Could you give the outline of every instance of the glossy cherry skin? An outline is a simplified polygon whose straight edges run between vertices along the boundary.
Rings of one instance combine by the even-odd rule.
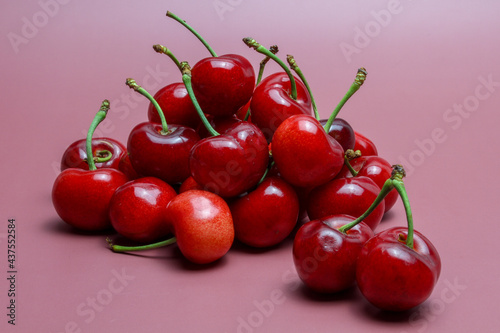
[[[118,169],[119,167],[120,159],[127,154],[126,147],[115,139],[103,137],[104,138],[92,138],[92,148],[93,156],[98,156],[99,152],[107,150],[112,153],[111,159],[105,162],[95,164],[97,169],[108,168]],[[86,160],[87,159],[86,146],[86,139],[81,139],[73,143],[67,148],[63,154],[61,162],[61,171],[70,168],[78,168],[86,170],[89,170],[88,164]]]
[[[169,125],[169,129],[170,133],[166,135],[161,134],[162,125],[148,122],[144,122],[134,127],[129,136],[127,147],[131,164],[138,173],[144,176],[151,176],[156,177],[170,184],[183,182],[190,175],[189,166],[189,158],[192,148],[200,139],[198,135],[194,129],[188,127],[177,125]]]
[[[372,179],[381,189],[388,178],[391,178],[392,168],[391,164],[384,159],[378,156],[362,156],[349,161],[354,170],[358,172],[357,176],[364,176]],[[396,189],[393,189],[384,199],[385,212],[389,211],[395,204],[399,196]],[[352,177],[352,174],[345,165],[337,176],[337,178]]]
[[[260,248],[273,246],[282,242],[292,231],[296,225],[299,211],[299,204],[297,196],[293,188],[283,180],[277,177],[270,177],[264,179],[262,183],[254,190],[242,196],[235,199],[229,204],[233,218],[236,238],[243,243],[250,246]]]
[[[128,181],[127,177],[121,172],[115,169],[107,168],[91,171],[75,168],[70,168],[61,172],[55,180],[52,190],[52,200],[55,210],[62,220],[78,229],[86,231],[100,231],[110,229],[111,225],[109,217],[109,206],[111,198],[117,188],[124,184]]]
[[[173,227],[173,232],[177,240],[178,247],[185,258],[192,262],[200,264],[205,264],[213,262],[224,256],[230,249],[234,240],[234,228],[231,213],[227,204],[222,198],[210,192],[197,190],[191,190],[182,193],[173,198],[167,208],[167,215],[169,222]]]
[[[263,176],[268,165],[269,157],[268,145],[261,131],[253,124],[246,122],[238,122],[221,135],[203,139],[193,147],[190,158],[190,166],[191,174],[195,181],[208,191],[218,194],[223,197],[232,197],[243,193],[255,186]]]
[[[177,82],[168,85],[160,89],[154,96],[154,98],[160,106],[164,114],[167,124],[174,124],[181,125],[193,128],[197,128],[201,121],[193,104],[187,92],[185,85],[181,82]],[[148,108],[148,118],[150,122],[161,124],[161,120],[157,110],[151,102]]]
[[[344,152],[339,143],[325,132],[319,122],[311,116],[305,115],[295,115],[286,119],[275,132],[272,143],[272,152],[274,160],[281,177],[294,186],[303,187],[311,187],[318,186],[327,182],[336,176],[343,166],[343,158]]]
[[[308,215],[311,220],[324,218],[331,215],[344,214],[356,217],[361,216],[371,205],[380,192],[380,188],[369,177],[356,177],[352,178],[347,178],[335,179],[327,183],[312,190],[309,194],[307,208]],[[373,230],[378,226],[383,216],[385,207],[383,201],[374,209],[375,210],[362,221],[366,224]]]
[[[362,156],[378,156],[378,152],[376,147],[374,143],[369,139],[363,135],[355,131],[355,144],[354,149],[355,151],[360,150]]]
[[[313,220],[302,225],[295,236],[293,246],[293,259],[298,275],[307,287],[316,292],[323,293],[333,293],[347,289],[356,282],[356,268],[357,260],[363,246],[373,235],[373,231],[363,221],[343,234],[338,229],[342,226],[355,220],[352,216],[340,214],[317,220]]]
[[[137,173],[137,172],[132,166],[128,153],[124,155],[123,155],[118,166],[118,169],[126,175],[129,180],[134,180],[142,177]]]
[[[229,54],[216,57],[211,57],[203,59],[196,63],[191,70],[193,90],[203,112],[215,116],[230,116],[234,114],[249,101],[254,90],[255,82],[255,74],[252,64],[245,58],[239,55],[233,54]]]
[[[396,227],[381,232],[365,243],[358,259],[356,277],[358,285],[362,293],[369,302],[381,309],[391,311],[405,311],[421,304],[430,296],[439,277],[441,269],[441,262],[438,252],[428,239],[418,232],[414,230],[414,246],[411,250],[405,243],[408,230],[402,227]]]
[[[171,186],[158,178],[150,177],[146,177],[130,181],[118,188],[113,195],[110,202],[109,214],[112,226],[119,234],[131,240],[144,243],[151,243],[165,237],[172,231],[172,227],[167,223],[166,216],[166,209],[169,203],[177,194]]]
[[[328,134],[334,138],[342,147],[345,151],[349,149],[353,149],[355,145],[355,136],[354,131],[348,122],[343,119],[339,118],[334,118],[333,122],[328,131]],[[320,124],[324,127],[328,121],[325,118],[324,120],[320,120]]]
[[[293,115],[303,114],[312,115],[311,98],[306,88],[300,80],[296,78],[295,80],[297,88],[297,99],[293,100],[290,96],[291,90],[290,80],[287,74],[283,72],[279,72],[270,75],[263,79],[255,89],[250,106],[252,118],[252,123],[256,124],[263,132],[267,140],[271,141],[274,133],[283,121]]]
[[[181,193],[185,192],[189,190],[204,190],[203,186],[202,186],[196,182],[192,176],[189,176],[181,185],[179,189],[179,193]]]

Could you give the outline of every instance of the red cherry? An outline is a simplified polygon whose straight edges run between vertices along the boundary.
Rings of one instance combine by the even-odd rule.
[[[355,220],[355,218],[347,215],[335,215],[323,219],[315,220],[305,223],[298,231],[293,242],[293,254],[294,264],[300,278],[310,289],[320,293],[330,293],[342,291],[353,285],[356,279],[356,263],[364,243],[373,236],[373,230],[362,222],[343,233],[337,229]]]
[[[332,123],[329,130],[328,129],[328,134],[334,138],[342,147],[345,151],[349,149],[353,149],[355,145],[355,136],[354,131],[348,122],[340,118],[335,118]],[[320,120],[320,124],[324,127],[327,123],[327,119],[323,119],[325,120]]]
[[[374,201],[381,189],[369,178],[365,177],[355,177],[353,178],[347,178],[335,179],[327,183],[312,190],[309,195],[307,207],[308,216],[311,220],[320,219],[331,215],[344,214],[357,217],[366,211]],[[368,217],[363,221],[373,230],[379,225],[384,213],[384,202],[382,201]]]
[[[116,140],[111,138],[92,138],[92,148],[93,156],[105,161],[101,162],[97,161],[95,163],[96,168],[108,168],[119,169],[120,159],[127,154],[125,146]],[[67,148],[63,154],[61,162],[61,171],[62,171],[68,168],[81,168],[79,169],[89,170],[89,166],[87,162],[86,143],[86,139],[81,139],[73,143]]]
[[[115,192],[111,199],[109,213],[112,225],[118,233],[127,238],[134,241],[146,243],[155,241],[165,237],[172,231],[172,227],[166,223],[166,209],[168,204],[177,194],[171,186],[159,179],[152,177],[145,177],[127,183],[119,187]]]
[[[234,115],[227,117],[216,117],[208,116],[207,119],[209,120],[210,124],[218,133],[223,134],[234,125],[242,121]],[[199,127],[196,132],[199,134],[200,138],[206,138],[212,136],[212,135],[202,123]]]
[[[262,130],[269,142],[274,133],[283,121],[293,115],[305,114],[312,115],[311,102],[311,98],[305,86],[297,79],[295,80],[297,89],[297,97],[295,100],[290,96],[291,92],[291,85],[289,76],[286,73],[280,72],[268,76],[262,80],[260,84],[256,87],[252,98],[251,105],[252,122],[258,126]]]
[[[255,74],[252,64],[245,58],[239,55],[231,54],[214,57],[204,58],[194,65],[191,71],[192,75],[192,82],[193,90],[203,112],[215,116],[230,116],[234,114],[250,100],[254,89],[255,81]]]
[[[305,115],[294,115],[285,120],[275,132],[272,143],[272,152],[275,163],[282,178],[291,184],[301,187],[306,187],[317,186],[325,183],[332,179],[342,168],[344,159],[343,157],[344,153],[342,148],[338,142],[330,136],[326,134],[319,122],[311,116]]]
[[[179,248],[181,252],[186,258],[192,262],[202,264],[210,263],[219,259],[225,255],[232,245],[234,238],[234,228],[231,213],[228,206],[224,200],[215,194],[205,191],[191,190],[180,194],[173,198],[167,209],[167,213],[168,219],[173,227]]]
[[[200,185],[196,182],[192,176],[189,176],[181,185],[179,189],[179,193],[181,193],[185,192],[189,190],[203,190],[203,186]]]
[[[137,172],[132,166],[130,160],[128,152],[127,154],[123,155],[118,166],[118,169],[124,173],[130,181],[131,180],[137,179],[141,177]]]
[[[189,157],[193,146],[199,141],[199,137],[195,130],[191,128],[178,125],[169,125],[169,134],[162,134],[162,125],[147,122],[136,125],[129,135],[127,147],[131,164],[138,173],[144,176],[151,176],[156,177],[170,184],[183,182],[190,175],[189,166]]]
[[[158,103],[163,111],[167,123],[182,125],[187,127],[196,128],[200,124],[200,120],[185,87],[184,83],[180,82],[170,84],[160,89],[154,96],[154,98]],[[148,108],[148,118],[150,122],[161,124],[161,119],[154,105],[151,103]]]
[[[293,188],[280,178],[274,177],[264,178],[262,183],[254,190],[249,193],[237,198],[229,204],[233,218],[236,238],[243,243],[255,247],[269,247],[280,243],[290,234],[296,225],[299,211],[299,205],[297,196]]]
[[[431,294],[440,274],[441,266],[440,258],[437,251],[430,241],[418,232],[414,231],[413,248],[408,247],[405,243],[408,232],[408,228],[396,227],[381,232],[367,242],[364,246],[358,258],[356,277],[358,285],[362,293],[368,301],[380,309],[392,311],[404,311],[412,308],[424,302]]]
[[[377,184],[379,188],[382,188],[386,180],[391,177],[392,169],[391,164],[384,159],[378,156],[361,156],[350,161],[352,168],[357,172],[356,177],[363,176],[370,178]],[[398,196],[397,190],[393,189],[384,199],[385,212],[389,211],[393,207],[397,200]],[[345,178],[353,177],[351,172],[345,165],[337,176],[337,178]]]
[[[195,181],[208,191],[216,193],[224,197],[232,197],[243,193],[257,184],[264,174],[268,165],[269,156],[267,143],[261,131],[253,124],[246,122],[238,122],[225,132],[225,134],[200,140],[192,149],[190,159],[190,166],[191,174]]]
[[[355,138],[355,142],[354,149],[352,149],[356,151],[358,150],[361,152],[362,156],[378,156],[378,152],[376,147],[374,143],[369,139],[363,135],[355,131],[354,130]]]

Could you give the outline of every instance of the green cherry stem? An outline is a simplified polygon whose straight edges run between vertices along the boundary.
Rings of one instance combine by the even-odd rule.
[[[196,31],[183,20],[174,14],[169,11],[167,11],[166,16],[175,20],[181,24],[186,28],[194,35],[198,38],[207,49],[213,57],[217,57],[217,55],[208,43],[202,38],[200,34]]]
[[[96,151],[96,155],[94,158],[94,162],[97,163],[103,163],[108,161],[112,158],[113,154],[108,150],[101,150],[97,152]]]
[[[260,62],[259,71],[256,83],[256,86],[261,82],[266,65],[271,58],[270,57],[266,55],[266,57]],[[277,45],[272,45],[269,49],[269,51],[273,54],[279,53],[278,52],[279,50]]]
[[[353,151],[355,150],[349,149],[345,151],[344,158],[344,164],[348,169],[354,178],[355,177],[356,177],[358,173],[359,172],[355,170],[350,163],[350,161],[356,158],[361,157],[361,151],[359,150]]]
[[[354,81],[348,91],[339,103],[330,116],[327,122],[323,128],[328,132],[334,120],[343,106],[356,91],[361,87],[365,80],[367,75],[367,72],[365,68],[359,68],[357,72],[356,77]]]
[[[386,181],[378,195],[372,204],[363,214],[353,221],[339,228],[338,230],[344,233],[358,224],[366,218],[394,188],[398,191],[403,202],[405,209],[407,218],[408,232],[406,240],[406,244],[408,247],[413,249],[413,219],[411,209],[405,188],[402,180],[406,174],[404,168],[400,165],[393,165],[393,169],[391,177]]]
[[[291,91],[290,96],[293,100],[297,100],[297,92],[296,83],[294,78],[289,68],[285,64],[285,63],[269,50],[260,44],[256,42],[253,38],[247,37],[242,40],[248,47],[253,48],[258,52],[267,56],[277,62],[284,70],[287,74],[290,80],[291,87]]]
[[[292,55],[287,55],[287,61],[290,67],[299,77],[304,84],[311,98],[312,105],[315,117],[318,121],[320,120],[320,116],[317,108],[316,103],[309,85],[304,75],[301,70],[298,66],[296,62],[296,61]]]
[[[184,61],[185,62],[181,62],[182,79],[193,104],[203,124],[212,136],[216,136],[220,135],[212,126],[207,119],[200,106],[195,96],[194,92],[192,88],[191,77],[191,69],[188,63]]]
[[[110,238],[106,239],[110,248],[113,252],[131,252],[149,250],[167,246],[176,243],[176,237],[172,237],[172,238],[162,241],[155,243],[145,245],[137,246],[125,246],[117,245],[113,244]]]
[[[92,149],[92,137],[98,125],[105,119],[110,106],[109,100],[107,99],[103,101],[99,110],[96,114],[93,120],[87,133],[86,143],[86,147],[87,161],[89,168],[92,171],[97,169],[95,165]]]
[[[146,97],[154,106],[159,114],[162,126],[162,131],[159,133],[163,135],[168,135],[170,132],[163,112],[161,108],[157,102],[150,93],[149,93],[143,88],[137,84],[135,80],[131,78],[127,78],[126,81],[126,85],[128,86],[135,91]]]
[[[179,69],[180,71],[180,63],[173,53],[166,47],[162,45],[158,44],[154,44],[156,45],[153,45],[153,49],[158,53],[164,54],[168,56],[175,64]]]

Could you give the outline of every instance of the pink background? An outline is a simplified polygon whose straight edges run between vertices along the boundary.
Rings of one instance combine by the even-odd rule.
[[[498,131],[500,99],[499,1],[486,1],[262,1],[223,0],[211,1],[92,1],[45,0],[27,3],[4,1],[0,4],[1,64],[1,137],[0,310],[1,332],[278,332],[365,332],[495,332],[500,325],[498,307],[500,271],[496,239],[500,231],[494,208],[498,207],[499,187]],[[179,59],[193,63],[209,55],[200,43],[177,23],[165,17],[167,9],[184,18],[202,34],[219,54],[240,53],[257,66],[262,57],[246,47],[240,38],[251,36],[266,46],[278,43],[281,58],[293,53],[313,89],[322,116],[326,117],[349,87],[359,66],[368,68],[368,80],[341,112],[341,116],[376,143],[380,154],[392,163],[404,163],[410,174],[405,181],[413,209],[416,229],[425,234],[439,250],[443,264],[442,276],[429,300],[418,309],[401,315],[384,315],[366,303],[355,289],[336,297],[313,298],[298,287],[291,256],[291,242],[267,251],[253,251],[237,246],[218,264],[205,268],[194,267],[181,259],[175,247],[137,255],[117,255],[106,249],[105,235],[85,235],[72,232],[57,216],[51,204],[50,193],[62,152],[72,141],[82,138],[103,98],[111,99],[112,109],[100,132],[125,142],[131,128],[146,118],[147,102],[123,84],[131,76],[152,92],[181,78],[171,62],[151,49],[152,44],[161,43],[172,49]],[[7,221],[15,217],[17,226],[17,326],[7,325]],[[382,222],[381,228],[405,224],[404,211],[400,202]],[[280,69],[271,63],[266,74]],[[344,55],[342,48],[349,48],[354,53]],[[21,44],[11,44],[15,37]],[[96,308],[89,305],[96,298]]]

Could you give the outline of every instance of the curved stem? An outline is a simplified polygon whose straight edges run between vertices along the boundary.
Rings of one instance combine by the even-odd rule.
[[[359,172],[355,170],[350,163],[350,161],[356,158],[361,157],[361,151],[359,150],[354,151],[353,149],[347,149],[344,155],[344,164],[349,170],[353,177],[356,177],[358,173]]]
[[[413,218],[411,209],[409,201],[406,190],[404,184],[402,180],[406,174],[404,168],[400,165],[394,165],[393,168],[392,179],[393,177],[393,184],[400,196],[402,200],[405,210],[407,219],[408,229],[408,233],[406,241],[406,244],[408,247],[413,249],[413,236],[414,232],[413,223]]]
[[[200,34],[196,31],[183,20],[181,19],[177,16],[169,11],[167,11],[166,16],[175,20],[181,24],[197,37],[207,49],[213,57],[217,57],[217,55],[207,42],[202,38]]]
[[[97,169],[95,165],[92,149],[92,137],[94,132],[97,127],[105,118],[110,107],[109,99],[108,101],[107,99],[102,102],[100,109],[95,116],[93,120],[87,133],[86,143],[86,147],[87,161],[90,171]]]
[[[317,109],[316,103],[309,85],[306,79],[301,70],[298,66],[296,62],[296,61],[292,55],[287,55],[287,61],[290,67],[299,77],[304,84],[311,98],[312,105],[315,117],[318,121],[320,120],[320,116]]]
[[[158,53],[164,54],[168,56],[175,64],[179,69],[180,71],[181,67],[180,63],[178,60],[175,56],[168,48],[164,46],[159,44],[155,44],[154,46],[153,44],[153,49]]]
[[[291,87],[291,91],[290,96],[293,100],[297,100],[297,92],[296,83],[294,78],[289,68],[275,55],[270,51],[254,40],[254,39],[248,37],[243,39],[243,42],[248,46],[255,49],[256,51],[269,57],[278,63],[284,70],[287,74],[290,80]]]
[[[209,132],[212,136],[216,136],[220,135],[212,126],[207,119],[200,106],[195,96],[194,92],[192,88],[191,79],[191,68],[187,62],[182,62],[181,64],[182,78],[189,96],[190,96],[192,102],[201,120],[205,127]]]
[[[128,78],[127,77],[126,84],[128,86],[135,91],[146,97],[154,106],[158,113],[159,114],[162,126],[162,131],[160,132],[162,135],[166,135],[170,133],[164,114],[161,108],[155,99],[143,88],[136,83],[134,79]]]
[[[355,80],[351,86],[348,91],[339,103],[330,116],[327,122],[324,127],[325,131],[328,131],[332,124],[334,120],[343,106],[356,91],[361,87],[365,80],[367,75],[367,72],[365,68],[359,68]]]
[[[176,237],[172,237],[172,238],[166,240],[151,244],[138,246],[125,246],[117,245],[113,244],[111,240],[108,238],[105,240],[109,243],[108,244],[113,252],[128,252],[141,251],[153,249],[167,246],[176,243]]]
[[[267,63],[271,58],[268,56],[266,56],[260,63],[258,77],[257,76],[256,86],[261,82],[264,70]],[[279,50],[277,45],[272,45],[269,49],[270,52],[274,54],[278,53]]]
[[[390,177],[384,184],[381,190],[376,198],[372,204],[363,214],[353,221],[337,229],[341,232],[345,233],[345,232],[361,222],[380,204],[390,191],[394,189],[393,181]]]
[[[350,159],[346,156],[344,156],[344,164],[348,169],[353,177],[356,177],[358,173],[359,172],[355,170],[350,163]]]
[[[112,158],[113,154],[108,150],[102,150],[97,152],[96,151],[96,155],[94,158],[94,162],[97,163],[103,163],[108,161]]]

